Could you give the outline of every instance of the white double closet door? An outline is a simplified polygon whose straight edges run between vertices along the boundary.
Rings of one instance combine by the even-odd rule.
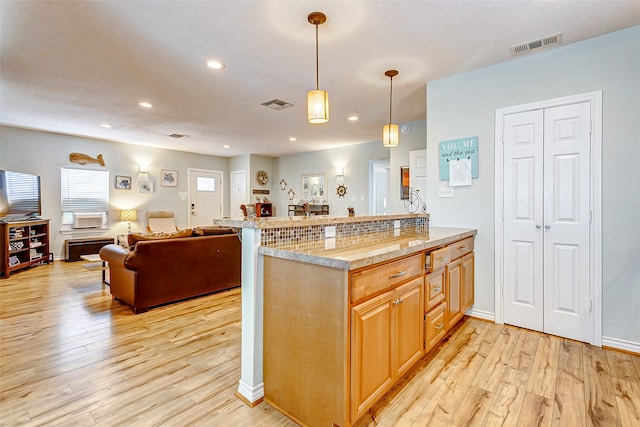
[[[587,342],[592,338],[590,283],[590,195],[591,105],[588,101],[580,103],[504,115],[503,126],[503,317],[505,323]]]

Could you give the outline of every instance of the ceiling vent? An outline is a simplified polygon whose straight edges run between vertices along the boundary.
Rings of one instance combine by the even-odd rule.
[[[273,99],[260,104],[271,109],[278,110],[282,110],[288,108],[295,106],[294,105],[285,101],[278,99]]]
[[[561,32],[556,34],[550,35],[539,39],[515,45],[510,47],[510,51],[513,56],[521,55],[527,53],[531,51],[545,48],[556,45],[561,44],[562,40],[562,36]]]
[[[186,137],[188,137],[188,135],[174,133],[166,135],[172,138],[178,139]]]

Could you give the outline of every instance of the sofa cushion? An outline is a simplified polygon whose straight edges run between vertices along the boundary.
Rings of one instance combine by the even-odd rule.
[[[134,250],[135,245],[138,241],[157,240],[169,239],[178,238],[189,237],[193,236],[193,229],[185,229],[172,232],[164,232],[142,233],[132,233],[128,235],[128,242],[131,250]]]
[[[194,235],[202,236],[209,235],[235,234],[234,229],[229,227],[215,226],[199,226],[194,229]]]

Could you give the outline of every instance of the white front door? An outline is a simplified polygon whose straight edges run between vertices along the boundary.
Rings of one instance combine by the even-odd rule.
[[[591,107],[589,102],[505,115],[503,131],[504,144],[503,155],[503,203],[504,221],[503,264],[504,322],[569,338],[590,342],[592,335],[590,314],[591,310],[589,273],[590,269],[590,152],[591,138],[590,127]]]
[[[249,200],[246,189],[246,170],[242,170],[238,171],[232,171],[231,174],[230,199],[230,214],[231,218],[243,218],[243,213],[240,207],[243,204],[247,204]]]
[[[197,169],[188,169],[189,179],[189,207],[190,211],[189,218],[189,227],[193,227],[207,225],[212,225],[213,218],[222,218],[223,185],[222,176],[223,172]]]

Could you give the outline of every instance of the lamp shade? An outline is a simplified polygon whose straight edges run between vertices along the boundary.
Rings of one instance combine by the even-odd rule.
[[[329,109],[328,92],[323,90],[312,90],[308,92],[308,123],[317,124],[325,123],[329,121]]]
[[[383,130],[383,147],[391,148],[399,146],[399,132],[397,124],[387,124],[389,125],[384,125]]]
[[[126,221],[133,222],[137,221],[137,214],[136,210],[122,210],[120,213],[120,221]]]

